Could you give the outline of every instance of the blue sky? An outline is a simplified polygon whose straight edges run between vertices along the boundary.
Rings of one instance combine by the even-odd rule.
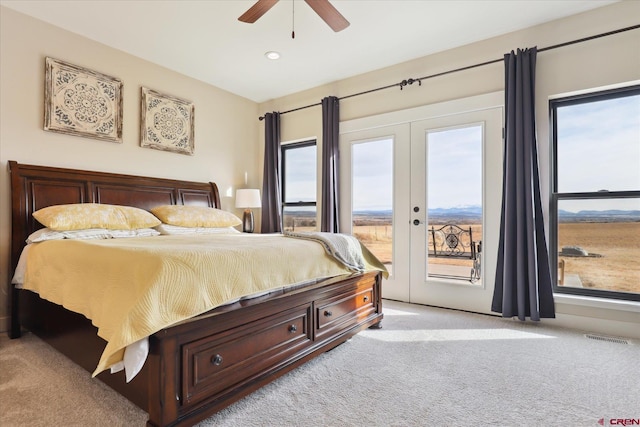
[[[286,202],[315,201],[316,196],[317,150],[316,146],[309,146],[286,151],[286,168],[284,177],[286,185]]]
[[[429,132],[427,138],[427,144],[428,150],[427,159],[428,209],[457,207],[470,205],[477,206],[482,206],[482,150],[483,128],[480,124],[461,128]]]
[[[640,186],[640,96],[602,101],[595,103],[573,105],[558,108],[558,191],[563,192],[572,192],[595,191],[606,189],[612,191],[637,190]]]
[[[590,103],[567,106],[558,108],[558,147],[557,152],[558,174],[558,192],[590,192],[603,190],[616,191],[640,190],[640,96],[633,96]],[[563,202],[564,209],[576,212],[583,209],[640,209],[640,199],[618,199],[598,202],[576,201]]]
[[[369,142],[360,143],[352,145],[352,170],[353,176],[352,185],[353,211],[372,210],[391,210],[393,202],[393,140],[388,138]]]

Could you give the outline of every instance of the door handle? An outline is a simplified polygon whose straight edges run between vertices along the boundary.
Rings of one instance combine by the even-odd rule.
[[[423,222],[417,219],[414,219],[413,222],[414,226],[415,224],[416,226],[422,224],[420,223],[424,223]]]

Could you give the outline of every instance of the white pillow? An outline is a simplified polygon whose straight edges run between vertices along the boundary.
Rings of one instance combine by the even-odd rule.
[[[157,230],[163,235],[174,235],[197,234],[220,234],[241,233],[233,227],[189,227],[177,226],[164,223],[153,228]]]
[[[36,231],[29,236],[26,241],[28,244],[51,240],[73,239],[78,240],[102,239],[135,237],[143,237],[156,236],[161,233],[151,228],[147,228],[131,230],[88,229],[64,231],[57,231],[47,228],[43,228]]]

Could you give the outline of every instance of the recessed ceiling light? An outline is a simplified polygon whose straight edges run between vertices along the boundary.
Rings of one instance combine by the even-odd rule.
[[[273,51],[269,51],[265,53],[265,57],[271,60],[276,60],[280,58],[280,56],[279,52]]]

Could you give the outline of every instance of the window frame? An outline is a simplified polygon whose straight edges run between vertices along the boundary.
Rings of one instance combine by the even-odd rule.
[[[551,169],[549,223],[549,257],[553,287],[553,291],[557,293],[634,301],[640,301],[640,293],[614,291],[602,289],[569,287],[558,285],[558,278],[558,250],[558,228],[559,224],[558,211],[558,201],[563,200],[587,200],[633,198],[640,198],[640,187],[636,190],[613,191],[575,192],[558,192],[558,176],[557,151],[558,147],[557,108],[613,99],[640,95],[640,84],[616,88],[551,99],[549,100],[550,130],[550,143]]]
[[[282,170],[281,179],[281,216],[283,223],[283,230],[284,228],[284,223],[285,209],[289,207],[309,207],[311,206],[316,207],[316,216],[317,214],[317,171],[316,174],[316,186],[315,201],[311,202],[305,202],[301,201],[295,202],[286,202],[286,155],[287,151],[314,146],[316,147],[316,172],[317,170],[317,140],[312,139],[310,140],[281,144],[281,172]]]

